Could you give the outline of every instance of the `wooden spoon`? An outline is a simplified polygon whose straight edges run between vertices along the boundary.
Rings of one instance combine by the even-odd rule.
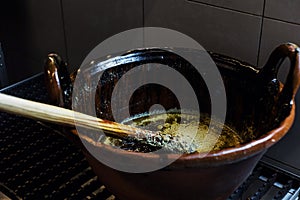
[[[106,133],[114,137],[121,138],[125,139],[132,138],[139,140],[148,140],[149,144],[154,142],[152,140],[161,138],[161,135],[159,133],[130,126],[98,118],[71,110],[59,107],[41,103],[28,100],[0,93],[0,110],[30,118],[31,118],[48,122],[75,127],[75,125],[85,128],[96,130],[102,130]]]
[[[6,112],[19,115],[30,118],[44,121],[73,127],[78,126],[89,129],[96,130],[102,130],[108,135],[117,138],[134,141],[141,144],[164,149],[171,152],[189,153],[190,145],[184,136],[176,137],[167,134],[163,134],[159,131],[155,132],[149,130],[137,128],[132,126],[127,125],[105,120],[81,113],[72,110],[37,102],[31,101],[1,93],[0,94],[0,111]],[[82,134],[81,138],[91,143],[95,143],[96,141]]]

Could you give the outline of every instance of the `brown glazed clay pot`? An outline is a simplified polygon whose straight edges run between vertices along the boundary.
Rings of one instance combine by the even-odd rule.
[[[121,155],[128,158],[138,160],[142,157],[148,159],[154,163],[159,161],[159,156],[121,150],[101,144],[89,144],[89,152],[82,144],[81,147],[88,161],[99,178],[114,195],[121,199],[133,200],[182,199],[226,199],[251,173],[253,169],[266,150],[284,136],[293,123],[295,112],[294,98],[300,83],[299,49],[296,45],[288,43],[279,46],[272,53],[267,63],[262,69],[258,69],[248,64],[223,55],[210,53],[220,72],[224,82],[227,98],[227,107],[226,122],[240,134],[248,134],[247,127],[253,126],[256,137],[242,145],[217,151],[211,151],[204,157],[199,153],[185,154],[168,166],[156,171],[145,173],[129,173],[115,170],[103,164],[93,157],[90,151],[96,152],[101,150],[117,157]],[[97,94],[95,98],[97,116],[105,119],[113,120],[111,109],[110,100],[113,88],[120,78],[129,70],[141,64],[150,63],[158,63],[167,65],[177,70],[189,81],[197,95],[201,111],[210,113],[210,104],[206,87],[201,77],[186,60],[170,51],[152,48],[132,51],[118,58],[120,62],[115,62],[114,58],[110,59],[113,65],[106,69],[98,83]],[[66,65],[57,54],[49,54],[45,67],[46,81],[52,102],[57,105],[70,108],[71,103],[72,83],[76,75],[69,76],[66,71]],[[163,87],[155,85],[150,85],[146,89],[142,89],[131,97],[129,108],[131,114],[147,112],[152,104],[161,104],[168,108],[178,107],[178,101]],[[278,69],[287,56],[291,63],[288,76],[284,85],[277,80]]]

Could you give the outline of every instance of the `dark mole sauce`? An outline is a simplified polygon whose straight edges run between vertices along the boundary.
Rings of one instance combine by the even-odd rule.
[[[168,142],[164,144],[169,151],[178,151],[182,153],[205,152],[213,150],[219,150],[240,145],[243,141],[235,131],[226,125],[220,123],[215,120],[213,120],[205,115],[198,115],[174,112],[162,113],[144,113],[124,120],[123,123],[129,125],[153,131],[159,131],[162,136],[166,135],[170,138],[174,138],[177,142],[172,143]],[[147,143],[135,141],[134,139],[121,139],[106,137],[105,143],[125,150],[137,152],[152,152],[160,149],[161,147],[154,145],[150,145]]]

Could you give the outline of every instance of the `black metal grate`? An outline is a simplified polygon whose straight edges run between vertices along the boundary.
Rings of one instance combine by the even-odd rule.
[[[13,199],[75,199],[105,199],[113,197],[97,179],[79,149],[68,140],[55,132],[52,128],[49,128],[33,120],[17,116],[4,113],[0,113],[0,141],[1,145],[0,152],[0,172],[1,192]],[[2,92],[27,99],[47,103],[47,94],[43,82],[43,76],[38,76],[6,89]]]
[[[0,199],[7,197],[14,199],[116,199],[97,178],[90,167],[79,149],[64,137],[56,133],[53,127],[48,127],[33,120],[17,116],[4,113],[0,113],[0,184]],[[249,178],[232,194],[229,200],[258,199],[281,199],[290,200],[298,198],[300,182],[297,178],[290,176],[270,167],[260,163]],[[2,92],[27,99],[47,103],[47,95],[44,83],[43,76],[39,75],[2,91]]]
[[[295,200],[299,198],[300,186],[300,181],[295,177],[283,173],[283,172],[261,163],[260,162],[253,172],[243,184],[227,199],[230,200],[279,200],[283,199],[288,200]]]

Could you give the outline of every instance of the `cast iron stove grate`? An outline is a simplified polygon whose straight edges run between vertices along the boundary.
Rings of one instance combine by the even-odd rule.
[[[53,127],[48,127],[36,121],[17,116],[4,113],[0,113],[0,184],[0,199],[101,199],[116,199],[97,178],[90,167],[79,149],[63,136],[54,132]],[[272,168],[260,162],[250,177],[230,196],[229,200],[250,199],[282,199],[287,200],[298,199],[300,188],[300,180],[294,177]],[[42,74],[41,74],[5,89],[2,92],[27,99],[47,103],[47,95]]]

